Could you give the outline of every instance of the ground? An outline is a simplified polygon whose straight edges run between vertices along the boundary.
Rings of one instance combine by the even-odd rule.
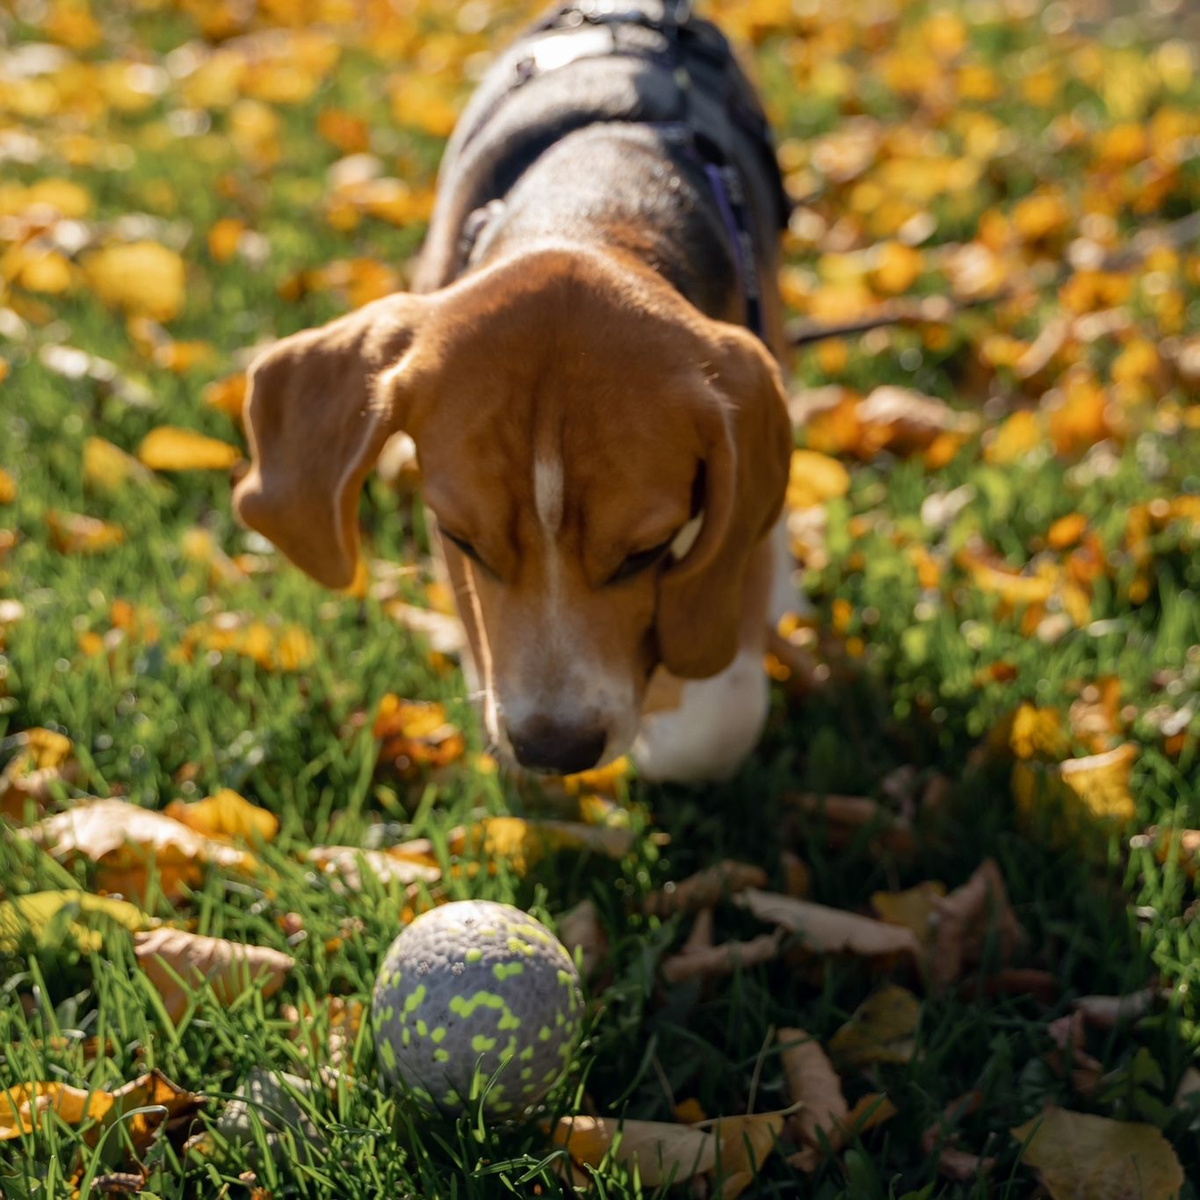
[[[811,1115],[879,1093],[873,1129],[791,1120],[746,1194],[869,1197],[1066,1195],[1085,1170],[1136,1167],[1142,1196],[1198,1195],[1200,1114],[1193,1100],[1200,934],[1193,918],[1200,800],[1200,510],[1200,259],[1185,224],[1199,197],[1200,83],[1184,17],[1168,7],[1110,21],[1070,4],[833,5],[731,0],[704,6],[749,48],[776,126],[795,213],[786,244],[784,295],[795,317],[834,321],[920,298],[950,298],[949,316],[812,345],[797,356],[791,535],[814,614],[786,618],[769,664],[778,684],[763,746],[731,783],[702,789],[650,787],[630,775],[538,789],[508,781],[485,756],[451,647],[413,631],[409,607],[442,608],[411,466],[371,481],[364,509],[368,573],[355,594],[327,594],[234,523],[228,497],[245,449],[238,413],[246,349],[403,286],[427,218],[441,142],[482,63],[532,11],[522,3],[97,3],[18,4],[0,33],[0,769],[0,955],[0,1192],[52,1198],[103,1186],[165,1197],[562,1195],[566,1157],[546,1131],[567,1112],[669,1123],[787,1110],[800,1097]],[[397,930],[430,901],[470,896],[512,901],[559,928],[590,899],[607,942],[587,983],[587,1029],[568,1077],[531,1121],[429,1117],[380,1083],[364,1001]],[[270,985],[180,989],[150,953],[174,928],[275,951]],[[313,1079],[288,1138],[204,1136],[255,1070]],[[121,798],[215,837],[129,827],[133,840],[171,842],[149,868],[104,815],[75,848],[45,823],[91,797]],[[824,910],[788,909],[781,937],[746,905],[761,890],[912,929],[913,947],[878,954],[820,933]],[[1140,1125],[1141,1152],[1081,1159],[1050,1106],[1099,1118],[1102,1147]],[[883,1050],[838,1033],[865,1000],[884,994],[910,1014]],[[672,912],[660,889],[724,859],[750,864],[689,911]],[[765,960],[738,970],[681,967],[684,940],[703,946],[709,912],[714,942],[746,941]],[[586,1170],[598,1197],[657,1194],[616,1152]],[[805,1030],[826,1083],[820,1096],[791,1079],[784,1031]],[[327,872],[312,847],[395,848],[405,852]],[[207,1101],[197,1108],[161,1081],[103,1100],[153,1070]],[[40,892],[65,909],[38,922],[19,901]],[[1066,1184],[1025,1124],[1043,1118]],[[1138,996],[1115,1017],[1082,996]],[[131,901],[97,917],[78,892]]]

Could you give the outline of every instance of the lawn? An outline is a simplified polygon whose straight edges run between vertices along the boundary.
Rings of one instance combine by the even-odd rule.
[[[654,1196],[971,1197],[1200,1196],[1200,921],[1200,553],[1200,253],[1186,219],[1200,200],[1200,64],[1185,16],[1166,6],[1089,25],[1076,4],[717,1],[702,6],[752,51],[796,207],[781,282],[793,318],[830,323],[925,299],[925,319],[805,345],[793,367],[797,449],[788,506],[808,612],[783,622],[768,666],[778,683],[762,748],[733,781],[701,789],[649,786],[628,769],[538,787],[506,777],[486,755],[455,656],[411,462],[372,478],[363,507],[367,571],[348,594],[323,592],[231,517],[230,484],[245,466],[240,407],[248,349],[405,286],[428,216],[442,142],[483,63],[539,6],[514,2],[207,0],[21,3],[0,15],[0,1188],[3,1196],[314,1197]],[[377,967],[400,928],[432,903],[469,897],[508,901],[537,915],[581,952],[586,1028],[566,1078],[527,1120],[428,1114],[380,1080],[368,1008]],[[564,1144],[562,1116],[623,1118],[623,1136]],[[186,986],[162,964],[169,943],[179,973],[206,947],[208,984]],[[265,960],[252,984],[237,967],[240,946]],[[679,1151],[680,1130],[716,1158]]]

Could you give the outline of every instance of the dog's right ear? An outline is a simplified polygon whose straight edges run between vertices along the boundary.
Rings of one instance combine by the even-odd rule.
[[[328,324],[284,338],[263,352],[251,366],[244,414],[252,465],[234,492],[234,507],[243,522],[272,541],[290,560],[327,587],[345,587],[354,580],[359,550],[358,502],[363,485],[387,438],[412,419],[417,389],[406,380],[405,359],[432,299],[399,293],[374,302]]]

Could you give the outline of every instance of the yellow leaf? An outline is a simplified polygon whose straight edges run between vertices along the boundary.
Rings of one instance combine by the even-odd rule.
[[[115,491],[129,482],[154,485],[155,481],[150,472],[135,458],[103,438],[92,436],[85,440],[83,454],[83,472],[85,483],[95,491]]]
[[[294,958],[275,950],[191,933],[184,930],[164,927],[136,935],[135,953],[142,968],[162,997],[167,1013],[173,1021],[178,1021],[197,998],[197,989],[205,984],[211,985],[220,1004],[227,1006],[252,986],[267,998],[277,991],[294,965]]]
[[[83,514],[60,513],[52,510],[45,515],[52,545],[62,554],[86,554],[99,553],[125,542],[125,533],[121,527]]]
[[[169,321],[179,314],[186,300],[185,266],[182,257],[175,251],[150,240],[105,247],[90,254],[83,261],[84,273],[90,285],[107,305],[120,308],[132,315],[142,315],[158,321]]]
[[[835,1033],[829,1043],[830,1050],[840,1059],[854,1066],[882,1063],[906,1063],[912,1061],[916,1047],[916,1032],[921,1016],[921,1003],[910,991],[898,986],[889,984],[866,999],[846,1023]]]
[[[58,946],[64,933],[84,953],[98,951],[103,945],[105,931],[118,927],[134,932],[151,928],[159,923],[131,903],[76,890],[61,890],[33,893],[0,902],[0,951],[9,954],[17,953],[24,939],[31,938],[40,946]]]
[[[1080,513],[1073,513],[1056,520],[1051,526],[1046,534],[1047,544],[1053,549],[1066,549],[1079,541],[1087,529],[1087,517]]]
[[[817,451],[797,449],[792,451],[787,492],[787,506],[791,509],[803,509],[822,504],[828,500],[844,496],[850,488],[850,474],[843,465],[835,459]]]
[[[1160,1130],[1150,1124],[1123,1122],[1049,1106],[1036,1118],[1012,1130],[1013,1139],[1024,1146],[1022,1161],[1037,1170],[1051,1200],[1108,1200],[1120,1197],[1137,1197],[1141,1200],[1173,1200],[1180,1195],[1185,1176],[1175,1152]]]
[[[44,1114],[51,1113],[72,1126],[79,1125],[88,1120],[99,1120],[108,1112],[113,1102],[110,1094],[100,1091],[90,1091],[56,1082],[37,1082],[10,1086],[0,1086],[0,1140],[11,1140],[34,1132],[41,1124]]]
[[[682,1183],[715,1167],[720,1142],[716,1134],[690,1127],[667,1123],[631,1120],[622,1122],[612,1119],[579,1115],[560,1118],[554,1127],[552,1136],[555,1144],[565,1148],[576,1163],[597,1168],[611,1153],[613,1160],[629,1171],[637,1170],[643,1185],[654,1187],[668,1183]]]
[[[871,274],[871,281],[876,290],[886,295],[898,295],[908,291],[920,276],[923,270],[923,257],[920,251],[901,242],[888,241],[879,248],[878,259]]]
[[[278,832],[279,822],[275,815],[252,804],[235,791],[222,788],[212,796],[194,802],[172,801],[165,810],[165,815],[173,818],[200,834],[221,840],[244,839],[251,841],[272,841]]]
[[[984,449],[984,457],[986,461],[995,465],[1009,465],[1025,457],[1043,443],[1045,439],[1038,414],[1031,411],[1022,410],[1014,413],[1002,423]]]
[[[1137,816],[1137,807],[1130,790],[1132,769],[1139,752],[1135,744],[1127,743],[1105,753],[1056,763],[1018,762],[1013,766],[1012,786],[1019,814],[1027,831],[1045,828],[1056,843],[1065,843],[1089,831],[1096,831],[1103,835],[1127,825]]]
[[[203,397],[205,404],[222,412],[236,421],[241,422],[247,387],[247,381],[244,373],[239,373],[211,383],[204,388]]]
[[[876,892],[871,897],[871,904],[883,921],[911,929],[922,943],[928,943],[933,935],[934,917],[937,911],[937,901],[946,895],[946,885],[936,881],[925,881],[909,889],[899,892]]]
[[[237,447],[190,430],[172,426],[162,426],[151,431],[143,440],[138,451],[138,458],[146,466],[157,471],[222,470],[230,468],[241,459],[241,452]]]
[[[1035,759],[1057,761],[1066,757],[1070,742],[1064,728],[1063,716],[1057,709],[1041,707],[1025,702],[1020,705],[1012,716],[1008,736],[1010,749],[1017,758],[1023,760]]]
[[[11,504],[15,502],[18,492],[15,480],[9,472],[0,467],[0,504]]]
[[[229,261],[237,252],[243,234],[246,230],[245,222],[238,218],[221,218],[210,227],[207,236],[207,242],[210,252],[215,260],[222,263]]]
[[[751,1185],[767,1159],[774,1150],[787,1120],[787,1113],[783,1111],[722,1118],[711,1125],[712,1133],[720,1140],[719,1173],[719,1185],[712,1194],[716,1200],[734,1200]]]
[[[16,833],[41,845],[59,861],[68,863],[81,857],[98,864],[97,883],[105,891],[143,895],[153,873],[157,874],[160,888],[168,898],[177,898],[201,880],[207,864],[244,872],[253,870],[256,864],[252,855],[197,833],[170,817],[118,799],[91,800]]]
[[[448,137],[457,122],[458,108],[453,92],[434,75],[412,73],[393,78],[388,86],[393,119],[402,127],[415,128],[437,137]]]

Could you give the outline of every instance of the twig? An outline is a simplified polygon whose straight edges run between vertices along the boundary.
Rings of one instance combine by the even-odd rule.
[[[861,317],[841,322],[825,322],[801,319],[789,323],[784,333],[789,346],[798,347],[833,338],[852,336],[889,326],[917,324],[947,324],[962,312],[978,307],[1000,303],[1013,298],[1023,290],[1036,284],[1031,272],[995,292],[961,301],[940,296],[890,302]],[[1130,245],[1105,255],[1096,264],[1089,264],[1086,269],[1107,272],[1125,271],[1145,261],[1154,250],[1163,247],[1180,248],[1200,238],[1200,211],[1161,227],[1144,230],[1137,234]],[[1063,263],[1044,285],[1060,286],[1084,267]]]

